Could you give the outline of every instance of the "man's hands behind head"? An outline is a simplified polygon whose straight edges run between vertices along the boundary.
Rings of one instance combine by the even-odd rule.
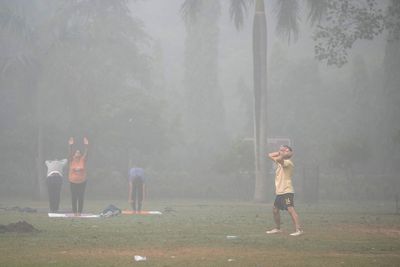
[[[289,159],[293,156],[293,152],[289,150],[286,151],[282,152],[281,152],[283,159]]]

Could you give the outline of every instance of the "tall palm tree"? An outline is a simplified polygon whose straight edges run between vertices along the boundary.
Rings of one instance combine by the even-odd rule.
[[[254,136],[255,140],[254,144],[255,158],[255,186],[254,199],[262,202],[266,200],[267,182],[267,166],[265,157],[266,153],[266,143],[268,127],[267,116],[267,25],[265,12],[264,1],[257,0],[255,6],[255,11],[253,23],[253,73],[254,95]]]
[[[253,41],[253,62],[254,106],[254,137],[255,167],[255,187],[254,200],[261,202],[265,202],[267,195],[267,166],[266,157],[268,132],[267,111],[267,47],[268,29],[265,8],[269,9],[272,1],[266,0],[230,0],[230,11],[231,17],[237,29],[240,29],[244,23],[245,15],[251,5],[254,5],[253,32],[252,43]],[[277,32],[291,41],[292,37],[295,41],[298,35],[299,27],[299,0],[277,0],[278,7],[277,10],[278,15]],[[311,23],[317,22],[322,16],[327,6],[328,0],[305,0],[310,10],[309,15],[309,19]],[[183,6],[184,16],[193,19],[203,0],[185,0]]]
[[[271,1],[263,0],[231,0],[230,13],[236,27],[240,29],[244,21],[244,14],[248,11],[248,7],[255,2],[254,18],[253,19],[253,34],[252,38],[253,46],[253,67],[254,101],[254,137],[255,167],[255,183],[254,200],[260,202],[265,202],[267,199],[268,179],[266,158],[267,148],[268,127],[267,114],[268,109],[267,104],[268,95],[267,90],[267,49],[268,31],[266,14],[265,10],[270,8]],[[278,15],[277,32],[288,39],[289,42],[293,37],[296,41],[298,35],[299,27],[299,2],[296,0],[277,0],[278,7],[277,9]],[[309,19],[313,24],[320,19],[326,7],[326,0],[307,0],[310,8]]]

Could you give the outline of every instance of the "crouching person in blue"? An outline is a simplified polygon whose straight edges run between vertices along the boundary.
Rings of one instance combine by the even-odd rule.
[[[136,213],[141,213],[142,209],[142,203],[144,199],[145,195],[145,179],[144,172],[143,168],[136,167],[132,167],[129,171],[129,194],[128,201],[130,204],[133,212]]]

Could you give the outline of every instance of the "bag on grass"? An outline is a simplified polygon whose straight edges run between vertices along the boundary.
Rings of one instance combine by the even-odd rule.
[[[120,210],[122,209],[120,209],[115,206],[111,204],[101,212],[100,216],[103,217],[111,217],[120,215],[122,211]]]

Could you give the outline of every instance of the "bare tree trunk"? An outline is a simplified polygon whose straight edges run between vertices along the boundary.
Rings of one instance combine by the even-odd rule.
[[[255,187],[254,200],[260,202],[265,202],[267,198],[267,161],[266,157],[267,133],[267,25],[264,4],[264,0],[256,0],[253,28],[253,62],[254,84],[254,92],[255,110],[254,114],[255,154]]]
[[[40,92],[40,88],[37,88],[38,92],[37,91],[36,108],[37,132],[37,147],[36,168],[37,172],[36,189],[36,194],[35,194],[38,199],[43,200],[46,196],[46,192],[44,175],[44,166],[43,143],[43,127],[42,100],[42,96]]]

